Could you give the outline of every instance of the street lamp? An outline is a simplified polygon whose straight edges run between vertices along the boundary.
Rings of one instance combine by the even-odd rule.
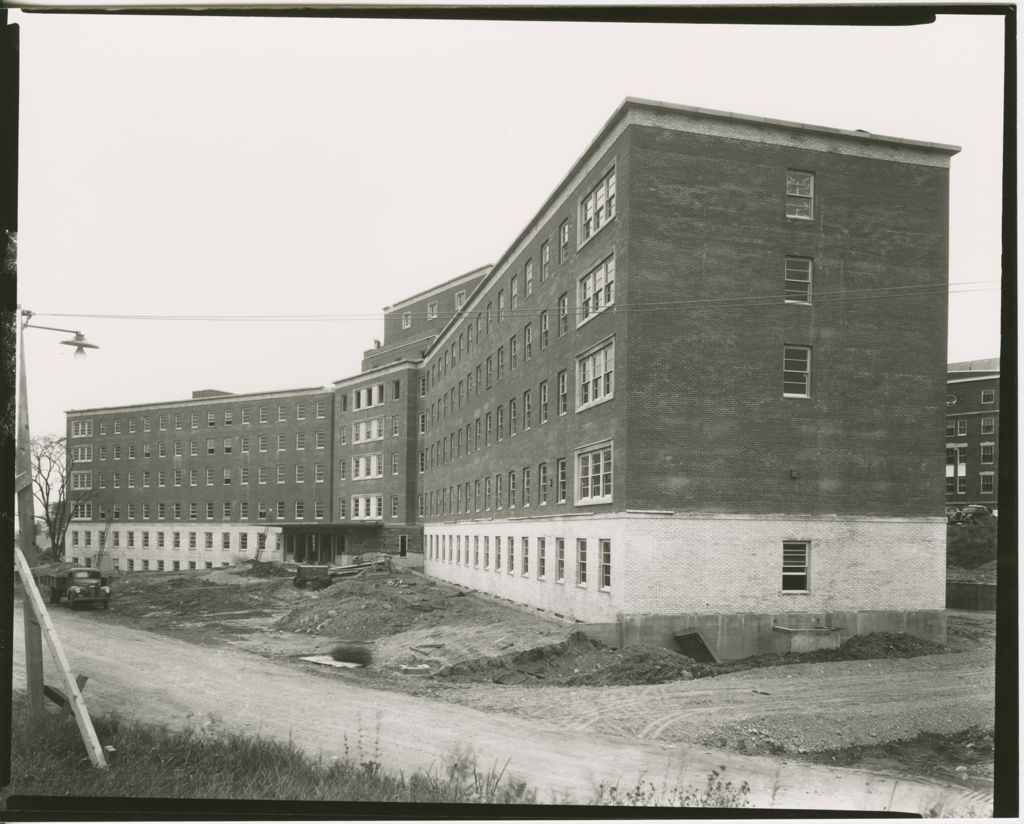
[[[21,309],[20,314],[23,319],[19,329],[19,393],[16,465],[16,482],[20,537],[22,554],[26,561],[36,562],[35,539],[34,503],[32,487],[32,471],[31,438],[29,425],[24,330],[30,328],[74,334],[73,339],[60,342],[65,345],[75,346],[75,359],[85,358],[85,348],[95,349],[100,347],[88,341],[80,331],[45,326],[29,325],[34,313]],[[23,609],[25,628],[26,660],[26,672],[32,717],[38,719],[43,715],[43,695],[42,650],[39,619],[30,599],[26,597]]]

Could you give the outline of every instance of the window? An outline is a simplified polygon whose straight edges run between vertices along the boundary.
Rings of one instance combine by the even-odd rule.
[[[809,544],[805,542],[783,542],[782,591],[808,592],[808,566]]]
[[[276,512],[275,517],[280,520],[283,520],[286,516],[285,501],[279,501],[276,505]]]
[[[611,220],[615,217],[616,185],[615,171],[613,168],[590,193],[580,203],[580,223],[581,233],[580,246],[585,243]]]
[[[412,316],[411,312],[404,312],[401,317],[401,325],[403,330],[411,328],[412,324]]]
[[[232,439],[229,437],[223,439],[222,450],[224,454],[231,454],[232,450]]]
[[[136,433],[136,420],[133,416],[128,419],[128,433]]]
[[[513,275],[510,280],[510,307],[513,311],[518,308],[519,288],[519,282],[518,275]]]
[[[564,220],[561,224],[559,230],[559,262],[563,263],[568,259],[569,253],[569,220]]]
[[[522,505],[526,507],[530,506],[531,500],[531,472],[529,467],[525,467],[522,471],[523,484],[522,493]]]
[[[510,437],[515,435],[518,430],[518,422],[517,409],[518,405],[516,399],[511,399],[509,402],[509,423]]]
[[[503,347],[499,347],[497,351],[497,380],[501,380],[503,378],[505,369],[505,355]]]
[[[541,463],[538,467],[538,481],[540,489],[539,496],[540,505],[546,505],[547,503],[549,478],[548,473],[548,467],[547,463]]]
[[[960,419],[956,421],[957,427],[957,436],[967,436],[967,423],[968,423],[966,419]]]
[[[306,407],[305,403],[296,403],[296,409],[295,414],[296,420],[306,420]]]
[[[786,171],[786,216],[791,218],[808,219],[813,219],[814,195],[814,175],[808,172],[796,171]]]
[[[92,471],[76,471],[71,473],[71,488],[74,490],[92,490]]]
[[[548,381],[542,381],[539,386],[540,422],[542,424],[548,421]]]
[[[295,484],[304,483],[305,478],[305,466],[301,464],[297,464],[295,467]]]
[[[121,433],[121,422],[118,418],[113,421],[113,432],[115,435]],[[77,435],[74,434],[74,423],[73,426],[73,437]]]
[[[499,324],[503,321],[505,306],[505,295],[504,290],[499,290],[498,294],[497,311],[497,321]]]
[[[514,509],[516,506],[516,483],[517,473],[513,470],[508,472],[508,505],[509,509]]]
[[[981,391],[981,404],[993,404],[995,400],[995,390],[991,389],[986,389]]]
[[[569,326],[568,296],[566,292],[558,298],[558,335],[560,337],[566,334]]]
[[[565,503],[567,496],[567,470],[566,459],[562,458],[557,460],[556,465],[556,477],[557,481],[556,500],[557,503]]]
[[[981,434],[994,434],[995,426],[995,419],[992,417],[986,417],[981,419]]]
[[[809,397],[811,358],[811,348],[802,346],[784,346],[784,372],[783,397]]]
[[[262,424],[263,423],[267,423],[269,419],[268,414],[268,408],[263,406],[258,408],[258,422]]]
[[[206,486],[212,486],[214,482],[213,477],[214,473],[212,468],[208,467],[206,470]]]
[[[567,414],[567,401],[568,397],[567,384],[567,372],[564,370],[558,373],[558,416]]]
[[[565,576],[565,546],[563,538],[555,538],[556,555],[555,576],[557,583],[563,583]]]
[[[785,263],[785,302],[792,303],[811,303],[811,290],[813,263],[811,259],[805,258],[787,257]]]
[[[990,443],[981,443],[981,453],[980,464],[994,464],[994,444]]]
[[[300,520],[304,519],[304,501],[296,501],[294,505],[294,517],[296,520]]]
[[[198,503],[194,502],[189,503],[189,519],[194,520],[198,518]]]
[[[75,463],[90,462],[93,460],[93,449],[91,445],[85,446],[75,446],[72,451],[73,460]]]
[[[609,399],[613,396],[614,340],[592,352],[579,358],[577,362],[578,378],[578,395],[577,412],[593,404]]]
[[[590,318],[614,303],[614,285],[615,267],[614,256],[608,258],[595,268],[585,275],[579,280],[577,296],[580,310],[576,325],[582,325]]]
[[[550,273],[550,246],[549,241],[545,240],[541,246],[541,265],[540,276],[541,282],[546,281]]]
[[[282,422],[287,421],[287,406],[284,404],[279,404],[278,409],[278,414],[277,421]]]
[[[277,452],[286,451],[286,437],[284,433],[279,433],[277,436]]]
[[[610,444],[597,449],[578,453],[577,458],[578,480],[577,503],[587,503],[608,502],[612,501],[612,448]]]
[[[205,515],[206,519],[211,520],[214,518],[214,502],[207,502],[205,508]]]
[[[222,520],[227,521],[231,521],[231,502],[222,502]]]
[[[980,473],[980,494],[992,494],[994,490],[994,474],[990,472]]]
[[[295,440],[295,450],[305,450],[305,432],[300,432],[296,433]]]
[[[276,468],[276,481],[278,484],[282,484],[286,482],[286,469],[285,465],[278,465]]]
[[[610,590],[611,586],[611,542],[607,539],[602,539],[599,541],[600,553],[600,569],[599,588],[602,590]]]
[[[391,498],[391,517],[396,519],[399,515],[399,500],[398,496],[392,495]]]
[[[392,426],[392,436],[398,436],[400,431],[399,424],[399,415],[393,415],[391,420]]]
[[[427,321],[436,319],[438,314],[437,309],[437,301],[427,303],[426,312],[426,317]]]
[[[465,303],[466,295],[466,290],[461,290],[455,294],[455,306],[456,310],[460,310]]]
[[[129,443],[127,452],[128,452],[127,458],[131,460],[135,459],[136,455],[136,445],[133,443]]]
[[[947,438],[955,436],[956,422],[952,420],[947,420],[945,426],[945,434]]]

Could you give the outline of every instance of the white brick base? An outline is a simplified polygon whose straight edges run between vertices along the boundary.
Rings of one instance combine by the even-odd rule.
[[[943,610],[945,595],[945,522],[943,518],[899,518],[649,514],[628,512],[615,515],[434,524],[425,526],[425,572],[430,576],[585,622],[611,622],[625,615],[670,615],[700,613],[778,613],[877,610]],[[808,592],[782,592],[782,546],[784,541],[810,541]],[[600,539],[611,542],[611,587],[601,590]],[[576,539],[587,540],[587,583],[577,584]],[[565,539],[565,581],[555,581],[555,539]],[[538,541],[546,540],[546,575],[539,577]],[[529,539],[529,573],[522,575],[522,539]],[[508,573],[508,540],[511,536],[515,551],[514,572]],[[495,539],[501,540],[501,568],[495,570]],[[484,536],[489,544],[490,565],[484,569]],[[473,547],[477,547],[478,565],[473,562]]]
[[[111,523],[108,531],[106,525],[72,522],[66,535],[65,556],[83,564],[87,558],[92,564],[100,548],[101,537],[106,531],[107,537],[103,548],[122,573],[128,570],[128,559],[133,560],[134,572],[143,571],[143,560],[148,560],[149,571],[159,570],[158,561],[164,561],[164,571],[172,571],[176,560],[182,570],[190,569],[190,562],[194,562],[197,569],[205,568],[208,562],[216,568],[242,557],[254,558],[257,551],[259,538],[267,527],[262,524],[223,523],[210,521],[187,521],[170,524],[137,522]],[[280,528],[270,527],[267,533],[266,548],[260,557],[265,560],[281,561]],[[176,531],[180,537],[180,548],[173,548],[173,535]],[[212,549],[206,548],[206,533],[212,533]],[[241,549],[241,533],[247,534],[247,548]],[[194,533],[196,548],[190,549],[189,533]],[[158,547],[158,532],[164,535],[164,547]],[[143,533],[148,533],[149,547],[143,547]],[[229,548],[222,548],[225,533],[229,536]],[[133,533],[133,546],[128,545],[128,533]],[[118,533],[118,546],[114,545],[113,534]],[[76,545],[73,533],[77,531],[78,537]],[[89,536],[86,546],[86,532]]]

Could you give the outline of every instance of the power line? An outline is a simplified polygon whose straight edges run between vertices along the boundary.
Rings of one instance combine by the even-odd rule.
[[[381,313],[366,314],[254,315],[167,315],[145,314],[33,312],[35,317],[54,317],[111,320],[190,322],[326,322],[382,320],[387,316]],[[811,303],[815,305],[845,300],[891,300],[895,298],[990,291],[998,291],[998,285],[958,288],[978,284],[1000,284],[996,280],[963,281],[947,286],[936,284],[923,284],[813,293]],[[631,313],[660,311],[681,307],[696,307],[745,308],[782,305],[790,296],[783,294],[764,295],[738,295],[715,298],[610,305],[617,311],[627,311]],[[408,312],[412,318],[451,320],[460,313],[444,313]],[[506,309],[502,310],[503,316],[530,318],[539,316],[540,310]],[[578,306],[567,307],[566,315],[580,315],[584,310]],[[472,317],[481,314],[482,309],[465,316]]]

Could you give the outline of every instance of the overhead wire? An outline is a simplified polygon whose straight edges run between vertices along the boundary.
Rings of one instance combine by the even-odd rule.
[[[384,319],[388,313],[237,315],[169,315],[147,314],[34,312],[33,317],[52,317],[111,320],[202,322],[318,322],[367,321]],[[823,292],[812,292],[810,305],[840,301],[867,300],[890,300],[901,297],[932,296],[943,294],[959,294],[999,290],[999,280],[978,280],[948,284],[918,284]],[[735,295],[715,298],[611,304],[607,308],[632,313],[654,312],[686,307],[752,308],[783,305],[791,296],[782,293],[765,295]],[[425,311],[402,312],[414,319],[439,319],[447,321],[459,316],[474,317],[483,313],[483,308],[471,313],[451,312],[429,313]],[[531,318],[539,316],[542,310],[537,309],[505,308],[502,312],[503,317]],[[569,306],[564,314],[576,315],[586,311],[581,307]],[[997,284],[988,286],[978,284]]]

